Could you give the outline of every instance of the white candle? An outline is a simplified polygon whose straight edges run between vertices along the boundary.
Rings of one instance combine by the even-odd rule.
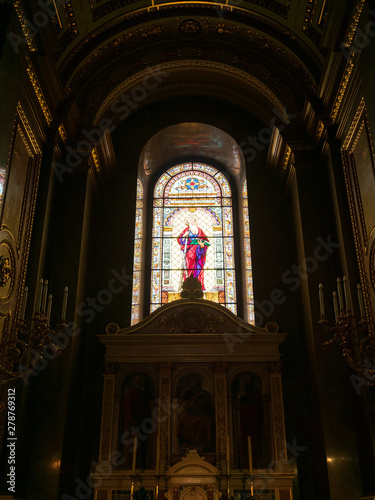
[[[363,300],[362,289],[360,284],[358,284],[357,287],[357,292],[359,304],[360,310],[360,314],[361,318],[363,318],[365,317],[364,304]]]
[[[335,321],[337,324],[338,320],[338,313],[339,315],[338,304],[337,293],[335,292],[333,292],[333,301],[335,317]]]
[[[23,321],[25,320],[25,316],[26,308],[28,297],[28,287],[26,286],[24,290],[23,298],[22,302],[21,313],[21,321]]]
[[[157,449],[156,466],[156,475],[159,476],[160,466],[160,435],[158,432],[157,441]]]
[[[340,311],[344,309],[343,297],[342,286],[340,278],[337,278],[337,287],[338,293],[339,309]]]
[[[348,280],[346,276],[344,276],[343,279],[344,297],[345,295],[346,310],[351,310],[350,300],[349,289]]]
[[[251,476],[253,475],[253,471],[252,454],[251,438],[249,435],[248,437],[248,444],[249,462],[249,475]]]
[[[46,307],[48,291],[48,280],[45,280],[44,283],[41,307],[40,312],[46,312]]]
[[[65,321],[66,317],[66,313],[68,296],[68,289],[67,285],[64,289],[63,299],[62,308],[62,313],[61,317],[62,321]]]
[[[325,317],[324,297],[323,290],[323,286],[321,282],[319,285],[319,293],[320,311],[320,315],[321,317]]]
[[[136,475],[135,474],[136,464],[137,446],[137,436],[135,436],[134,439],[133,455],[132,464],[132,476]]]
[[[46,312],[47,318],[47,324],[50,325],[50,321],[52,305],[52,295],[51,293],[48,297],[47,310],[47,314]]]
[[[227,455],[227,475],[231,474],[230,473],[230,439],[228,434],[227,439],[227,451],[226,449]]]
[[[39,312],[40,312],[42,300],[43,284],[43,280],[42,278],[39,282],[39,286],[37,300],[37,304],[36,311]]]

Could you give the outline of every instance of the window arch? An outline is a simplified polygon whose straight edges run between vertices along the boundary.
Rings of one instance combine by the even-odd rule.
[[[161,176],[155,185],[153,205],[152,261],[151,284],[151,312],[163,304],[180,298],[179,293],[184,279],[189,276],[195,276],[201,281],[205,298],[223,304],[236,314],[236,293],[234,265],[233,223],[231,189],[226,177],[218,170],[206,164],[188,162],[172,167]]]

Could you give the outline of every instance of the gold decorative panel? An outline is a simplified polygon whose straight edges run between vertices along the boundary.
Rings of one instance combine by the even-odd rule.
[[[375,222],[375,168],[373,143],[364,100],[362,99],[358,107],[344,142],[342,153],[346,185],[357,254],[360,270],[362,286],[364,293],[366,311],[370,322],[370,332],[373,328],[372,303],[375,297],[374,268]]]

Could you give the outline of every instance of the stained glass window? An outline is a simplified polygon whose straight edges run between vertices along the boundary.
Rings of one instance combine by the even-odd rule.
[[[249,217],[248,208],[248,203],[247,180],[244,181],[242,196],[243,217],[244,223],[244,244],[245,266],[245,281],[246,297],[247,321],[252,324],[255,324],[254,302],[253,290],[252,269],[251,253],[250,240]]]
[[[0,168],[0,209],[3,201],[5,183],[7,170],[4,168]]]
[[[153,216],[151,304],[151,312],[162,305],[180,298],[180,292],[184,278],[191,276],[197,277],[201,282],[205,298],[220,303],[236,314],[236,293],[234,269],[234,256],[231,188],[225,176],[213,167],[200,163],[184,163],[171,168],[161,176],[154,189]]]
[[[134,261],[133,266],[133,278],[132,301],[132,313],[131,324],[133,325],[139,321],[140,295],[141,265],[142,232],[143,216],[143,188],[140,180],[137,180],[136,214],[135,227]]]

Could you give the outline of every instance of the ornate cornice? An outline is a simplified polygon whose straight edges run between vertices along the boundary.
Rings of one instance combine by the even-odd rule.
[[[36,139],[29,122],[23,109],[20,103],[19,102],[17,106],[17,110],[18,116],[19,116],[26,134],[33,149],[32,156],[36,154],[41,154],[41,149]]]
[[[216,24],[218,20],[215,6],[211,3],[185,4],[160,5],[156,8],[149,7],[120,16],[110,21],[93,32],[76,46],[65,59],[59,69],[63,83],[66,84],[74,73],[75,69],[79,67],[84,59],[89,58],[91,53],[97,52],[101,54],[104,50],[101,46],[110,40],[115,41],[127,34],[126,30],[134,31],[134,27],[150,21],[160,24],[164,15],[164,21],[178,15],[185,16],[184,11],[189,11],[189,16],[199,19],[202,11],[206,10],[209,17],[214,10],[216,15],[212,17]],[[226,22],[230,20],[235,24],[239,23],[250,30],[256,30],[256,36],[262,36],[270,42],[277,40],[284,45],[284,52],[294,53],[294,57],[298,60],[305,61],[305,65],[309,67],[316,81],[319,80],[322,69],[323,60],[294,33],[284,26],[262,16],[258,13],[247,11],[238,7],[228,7],[218,4],[222,7],[226,18],[221,21]],[[196,15],[192,14],[191,9],[195,9]]]
[[[26,54],[26,70],[33,88],[46,121],[49,126],[52,124],[52,117],[44,95],[34,69],[31,62],[29,57]]]
[[[29,50],[33,52],[37,51],[37,47],[33,35],[27,22],[27,19],[23,9],[22,4],[20,0],[14,0],[14,8],[16,12],[22,31],[24,37],[27,43]]]
[[[352,75],[353,71],[355,65],[353,61],[355,56],[354,51],[352,55],[351,55],[347,64],[342,78],[340,84],[333,106],[330,115],[330,119],[335,122],[343,101],[344,97]]]
[[[344,46],[348,48],[352,45],[353,41],[358,25],[360,19],[366,2],[366,0],[357,0],[356,4],[354,8],[352,17],[346,34],[344,42]]]
[[[96,22],[105,16],[113,12],[114,11],[137,2],[139,0],[126,0],[124,3],[124,0],[108,0],[105,4],[92,9],[93,17],[93,21]],[[263,8],[279,15],[283,18],[287,20],[290,4],[290,0],[285,4],[279,2],[275,0],[249,0],[249,3],[257,5]],[[222,4],[217,3],[218,7]]]

